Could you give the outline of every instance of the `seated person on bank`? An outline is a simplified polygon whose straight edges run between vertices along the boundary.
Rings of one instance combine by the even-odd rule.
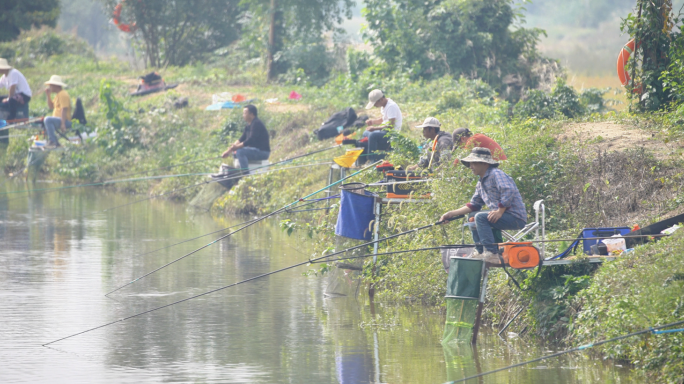
[[[243,119],[248,123],[241,137],[236,141],[221,155],[223,159],[234,153],[234,157],[239,161],[240,169],[243,174],[249,174],[248,166],[250,160],[255,161],[268,160],[270,153],[269,134],[263,123],[257,116],[258,112],[255,106],[250,104],[244,107],[243,112]]]
[[[474,227],[471,227],[473,240],[476,245],[476,251],[471,257],[483,259],[488,263],[495,264],[501,264],[499,250],[494,238],[493,228],[501,230],[515,230],[522,229],[527,223],[527,212],[521,196],[513,179],[498,168],[499,163],[493,159],[489,148],[475,147],[469,155],[459,161],[465,166],[471,169],[473,173],[479,177],[474,195],[469,203],[458,209],[445,213],[439,221],[443,221],[453,217],[479,211],[486,205],[491,210],[477,213],[474,217]]]
[[[494,160],[500,161],[507,160],[507,158],[501,146],[494,140],[483,134],[473,134],[466,128],[458,128],[452,134],[454,146],[457,148],[462,148],[470,151],[471,150],[476,147],[480,147],[489,149]],[[454,166],[460,161],[457,157],[454,162]]]
[[[60,147],[56,133],[57,129],[64,133],[71,128],[71,105],[70,96],[64,88],[67,86],[58,75],[54,75],[44,84],[48,86],[45,91],[47,99],[48,107],[53,110],[52,116],[44,118],[44,124],[48,137],[49,141],[46,148]],[[54,93],[54,99],[52,97]]]
[[[24,108],[28,109],[28,105],[32,97],[32,93],[27,81],[23,74],[15,68],[9,65],[6,59],[0,57],[0,88],[8,89],[9,93],[8,96],[0,96],[0,109],[9,112],[5,119],[10,121],[15,120],[19,109]],[[23,117],[28,118],[28,116]]]
[[[446,132],[440,130],[441,124],[438,119],[431,117],[427,117],[422,125],[415,126],[422,129],[422,133],[425,138],[429,140],[423,147],[424,154],[421,157],[418,164],[407,167],[407,170],[412,171],[418,169],[429,169],[433,167],[437,167],[440,163],[447,163],[451,156],[453,145],[452,135]]]
[[[368,119],[366,122],[367,127],[362,137],[368,137],[368,145],[369,161],[374,162],[383,158],[385,156],[373,154],[379,150],[384,150],[389,149],[389,138],[385,135],[389,129],[393,129],[400,133],[402,125],[402,114],[397,104],[392,99],[386,98],[383,92],[379,89],[375,89],[369,93],[369,102],[365,109],[370,109],[378,106],[381,110],[381,117],[376,119]]]

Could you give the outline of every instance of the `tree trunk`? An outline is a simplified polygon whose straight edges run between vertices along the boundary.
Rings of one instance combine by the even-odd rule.
[[[274,55],[281,49],[282,45],[282,12],[278,10],[278,5],[277,0],[271,0],[270,7],[270,18],[267,65],[267,77],[268,81],[272,81],[276,79],[278,72],[274,59]]]

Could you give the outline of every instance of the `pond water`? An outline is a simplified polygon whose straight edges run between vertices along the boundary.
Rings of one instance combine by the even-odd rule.
[[[125,383],[166,382],[234,383],[440,383],[516,363],[552,352],[518,337],[505,342],[489,329],[482,331],[477,348],[464,345],[444,349],[440,343],[445,317],[436,311],[418,306],[393,307],[370,303],[363,293],[357,298],[324,298],[326,277],[304,276],[305,266],[205,296],[42,347],[42,344],[106,323],[250,277],[306,260],[311,244],[283,233],[278,226],[279,218],[268,219],[106,297],[104,293],[219,237],[214,235],[147,255],[142,253],[241,222],[246,218],[212,218],[209,214],[188,212],[183,205],[162,201],[149,201],[109,211],[102,210],[140,198],[89,188],[27,194],[4,194],[29,187],[55,187],[51,184],[26,185],[6,182],[0,188],[0,361],[0,383]],[[469,382],[490,383],[634,383],[642,381],[627,369],[579,354],[574,354],[495,374]]]

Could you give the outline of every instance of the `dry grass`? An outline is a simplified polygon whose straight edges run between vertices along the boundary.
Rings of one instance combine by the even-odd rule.
[[[611,88],[611,91],[605,95],[605,99],[612,100],[610,107],[618,111],[628,108],[629,102],[626,96],[624,88],[621,84],[616,74],[593,75],[589,75],[572,72],[568,74],[567,83],[579,91],[589,88]]]

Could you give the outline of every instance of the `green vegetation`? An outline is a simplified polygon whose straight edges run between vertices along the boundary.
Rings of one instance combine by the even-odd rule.
[[[0,45],[37,91],[52,73],[64,76],[72,98],[83,98],[89,123],[83,130],[97,133],[97,139],[84,145],[65,144],[65,150],[52,152],[39,172],[42,177],[74,184],[148,174],[147,170],[217,156],[242,132],[241,110],[203,111],[216,93],[229,92],[256,99],[260,116],[272,134],[271,162],[331,146],[333,141],[318,142],[310,132],[333,112],[353,105],[360,113],[369,89],[381,88],[402,107],[405,127],[401,134],[393,133],[394,150],[387,158],[396,165],[415,164],[422,135],[413,126],[429,115],[439,118],[447,132],[463,126],[499,141],[509,159],[500,167],[514,178],[530,211],[534,200],[546,200],[548,238],[557,239],[573,238],[581,227],[647,224],[682,210],[682,149],[672,145],[682,139],[681,73],[670,65],[661,89],[671,94],[660,101],[663,112],[611,112],[602,97],[606,90],[592,89],[579,92],[566,84],[561,73],[544,77],[544,87],[520,88],[521,102],[506,92],[504,78],[521,62],[498,55],[501,73],[482,74],[484,59],[498,47],[488,39],[496,34],[481,31],[483,54],[474,62],[447,61],[432,73],[414,59],[433,48],[414,40],[411,56],[397,56],[403,64],[391,66],[389,59],[354,50],[346,51],[346,70],[302,59],[320,48],[320,40],[302,44],[298,61],[290,57],[281,83],[267,83],[266,67],[250,60],[264,56],[249,50],[246,39],[207,55],[207,62],[167,67],[160,71],[167,83],[179,83],[179,88],[138,98],[129,97],[143,71],[117,59],[96,58],[93,52],[73,39],[46,30],[24,33],[17,40]],[[486,317],[491,324],[501,326],[519,306],[528,306],[521,321],[529,325],[528,334],[573,345],[680,318],[682,288],[678,264],[684,239],[680,235],[625,255],[620,261],[596,267],[580,263],[561,268],[544,269],[539,277],[530,272],[515,272],[526,292],[511,287],[502,271],[492,273]],[[314,165],[342,152],[337,149],[293,164],[313,166],[246,178],[213,204],[213,213],[266,214],[327,184],[328,165]],[[376,299],[391,303],[413,302],[436,306],[443,302],[445,276],[438,256],[432,251],[380,257],[374,275],[367,261],[363,273],[366,282],[376,285]],[[428,204],[403,204],[384,207],[381,237],[434,222],[445,212],[468,201],[477,180],[465,167],[446,164],[434,172],[433,181],[417,189],[415,194],[434,193]],[[653,336],[657,342],[614,345],[600,351],[606,356],[629,361],[665,381],[682,376],[681,342],[671,336]],[[334,203],[331,209],[289,216],[282,226],[290,235],[316,239],[316,255],[331,251],[335,243],[333,228],[338,207]],[[402,250],[472,241],[457,223],[453,223],[380,244],[380,251]],[[140,194],[166,193],[207,179],[201,175],[155,181],[114,184],[112,188]],[[15,131],[2,155],[4,174],[23,175],[29,131]],[[533,57],[535,33],[531,32],[506,32],[502,36]],[[457,7],[436,15],[451,23],[485,11],[465,0],[466,12]],[[221,160],[217,159],[174,168],[169,173],[215,172]],[[600,145],[610,140],[606,126],[628,131],[623,145],[610,152]],[[48,114],[43,95],[37,95],[31,102],[32,115]],[[399,9],[382,11],[371,2],[368,11],[387,18],[403,15]],[[508,1],[496,2],[508,26],[513,19]],[[185,201],[199,193],[191,188],[167,197]],[[595,128],[601,134],[572,134],[578,124]],[[671,62],[681,61],[679,40],[670,46]],[[381,176],[372,170],[357,178],[364,182],[376,182]],[[189,98],[189,107],[177,109],[173,104],[180,96]],[[301,102],[286,98],[293,89],[303,95]],[[549,255],[563,249],[562,242],[548,246]],[[264,11],[258,33],[263,43]],[[462,75],[476,69],[478,79]],[[278,97],[278,104],[264,102]],[[460,149],[453,156],[465,155]]]

